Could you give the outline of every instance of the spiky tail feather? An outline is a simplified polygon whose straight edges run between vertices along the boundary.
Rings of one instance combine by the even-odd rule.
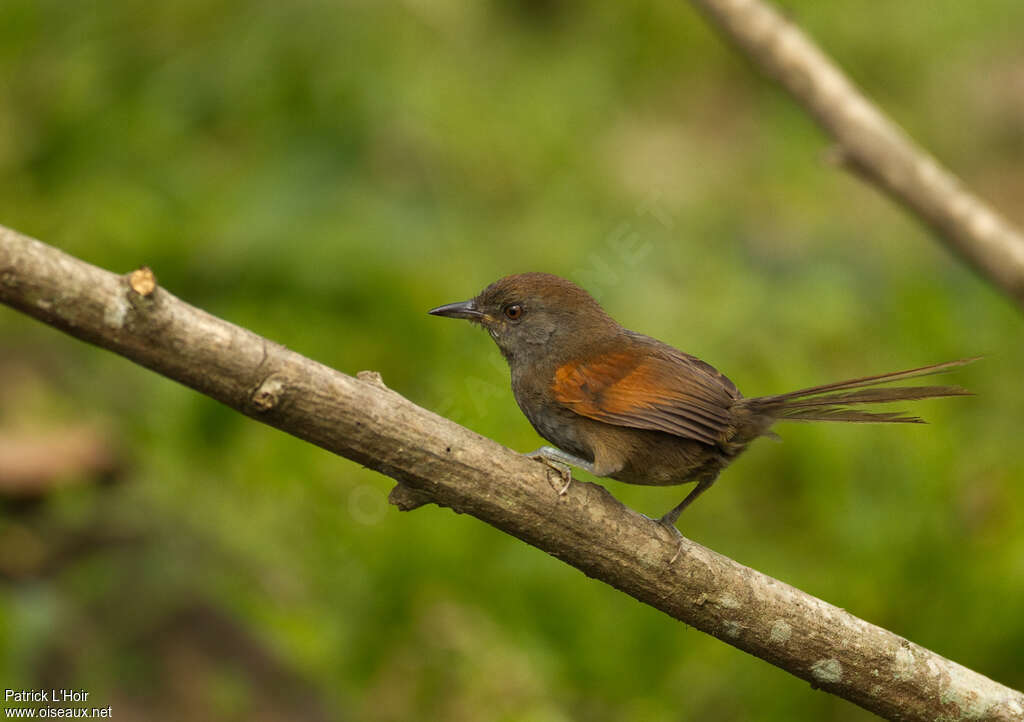
[[[954,386],[918,386],[877,388],[885,384],[936,374],[974,362],[982,357],[975,357],[902,371],[864,377],[803,389],[780,395],[750,398],[746,402],[754,412],[782,421],[821,421],[911,423],[925,423],[921,418],[907,415],[903,412],[875,412],[849,408],[865,404],[873,404],[943,397],[972,395],[970,391]]]

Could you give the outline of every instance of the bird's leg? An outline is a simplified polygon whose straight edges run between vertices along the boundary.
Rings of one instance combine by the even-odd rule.
[[[559,472],[564,482],[564,486],[559,490],[559,495],[564,495],[571,484],[572,478],[570,466],[576,466],[594,474],[594,464],[583,459],[551,446],[544,446],[525,455],[529,458],[538,460]]]
[[[668,564],[673,564],[682,552],[684,543],[684,539],[681,533],[675,525],[682,511],[713,484],[717,475],[700,478],[697,484],[679,504],[659,519],[658,522],[675,537],[678,542],[678,548]]]
[[[659,523],[678,534],[675,524],[683,510],[687,508],[698,496],[711,487],[717,476],[710,476],[699,479],[696,485],[682,501],[675,507],[659,519]]]

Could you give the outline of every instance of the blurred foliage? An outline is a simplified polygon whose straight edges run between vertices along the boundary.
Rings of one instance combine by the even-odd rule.
[[[424,311],[469,296],[500,275],[525,270],[553,271],[586,285],[620,321],[708,359],[753,395],[987,352],[989,357],[954,378],[978,396],[921,404],[931,427],[791,426],[779,430],[786,443],[758,442],[682,520],[685,534],[1012,686],[1024,688],[1024,473],[1016,453],[1024,402],[1020,311],[974,275],[890,201],[824,162],[827,139],[772,83],[759,76],[684,3],[541,0],[350,2],[3,0],[0,15],[0,222],[118,273],[149,264],[165,287],[188,301],[348,373],[374,368],[399,392],[515,449],[529,450],[540,442],[514,404],[501,358],[487,336]],[[258,424],[134,365],[0,308],[0,428],[45,428],[86,421],[104,427],[130,460],[126,479],[110,489],[70,488],[32,510],[2,511],[0,531],[103,525],[146,533],[146,544],[90,556],[46,577],[0,586],[0,677],[8,688],[52,678],[55,643],[78,660],[55,683],[86,687],[100,700],[158,700],[177,690],[145,631],[191,599],[213,604],[315,690],[329,718],[369,720],[861,720],[870,715],[656,612],[473,520],[431,507],[403,516],[385,505],[389,480]],[[879,5],[792,0],[784,6],[907,129],[1020,224],[1024,188],[1024,5],[1017,0],[921,0]],[[254,719],[261,685],[226,672],[194,673],[187,687],[223,719]],[[614,494],[644,513],[661,514],[686,490],[634,488],[608,481]]]

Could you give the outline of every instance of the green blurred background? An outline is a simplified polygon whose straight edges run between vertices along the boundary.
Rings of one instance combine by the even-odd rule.
[[[513,401],[501,356],[483,333],[424,313],[436,304],[465,299],[502,274],[527,270],[553,271],[587,286],[619,321],[712,361],[750,396],[983,353],[989,358],[954,376],[978,397],[921,403],[930,427],[793,425],[779,429],[784,444],[757,443],[682,520],[687,536],[1016,688],[1024,687],[1024,478],[1019,456],[1024,398],[1020,311],[958,261],[893,203],[825,162],[828,142],[801,110],[734,52],[687,3],[536,0],[353,2],[4,0],[0,5],[0,222],[118,273],[149,264],[163,286],[188,301],[347,373],[374,368],[399,393],[518,450],[540,444]],[[390,480],[243,417],[185,388],[0,308],[0,436],[47,445],[83,433],[102,461],[60,472],[61,491],[6,501],[0,516],[0,679],[3,687],[84,687],[118,719],[587,720],[863,720],[869,714],[665,616],[470,518],[431,506],[405,515],[385,505]],[[1024,190],[1024,2],[921,0],[878,4],[793,0],[784,7],[916,138],[1019,224]],[[645,514],[662,514],[685,491],[608,485],[614,494]]]

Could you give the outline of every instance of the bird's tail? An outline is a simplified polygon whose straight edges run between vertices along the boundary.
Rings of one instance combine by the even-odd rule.
[[[937,374],[975,361],[982,357],[974,357],[907,370],[859,378],[803,389],[780,395],[750,398],[745,403],[756,414],[780,421],[829,421],[852,422],[926,423],[921,418],[897,411],[889,412],[867,411],[858,408],[863,405],[877,404],[942,397],[972,395],[968,390],[954,386],[911,386],[883,387],[884,384]]]

